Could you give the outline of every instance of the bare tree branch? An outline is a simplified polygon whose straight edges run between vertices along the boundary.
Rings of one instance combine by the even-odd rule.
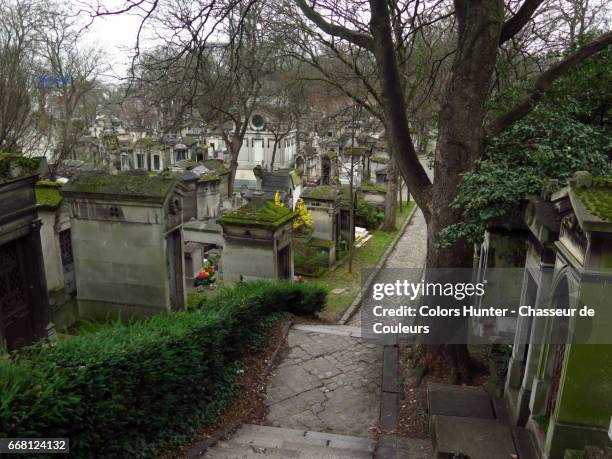
[[[346,40],[358,46],[362,47],[371,51],[374,47],[374,42],[372,36],[359,32],[353,31],[344,27],[327,22],[320,14],[307,4],[305,0],[295,0],[295,2],[309,20],[313,22],[324,32],[329,34]]]
[[[509,19],[503,24],[499,43],[501,45],[516,35],[528,22],[533,16],[538,7],[542,4],[544,0],[526,0],[514,16]]]
[[[556,79],[577,66],[586,59],[596,53],[604,49],[612,43],[612,32],[608,32],[584,46],[544,72],[537,78],[529,95],[524,98],[520,103],[501,116],[491,122],[486,129],[487,136],[490,137],[497,135],[507,127],[519,120],[531,112],[543,96],[545,92],[553,83]]]

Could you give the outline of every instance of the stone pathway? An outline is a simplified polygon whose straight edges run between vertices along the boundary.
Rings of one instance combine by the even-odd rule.
[[[417,209],[411,220],[384,266],[384,268],[423,268],[425,262],[427,250],[427,230],[425,220],[421,210]]]
[[[296,325],[289,331],[286,355],[275,371],[267,389],[266,404],[269,410],[263,426],[245,425],[228,441],[221,442],[206,453],[205,457],[230,459],[270,457],[287,458],[372,458],[374,454],[373,428],[378,425],[380,412],[383,353],[383,346],[365,341],[361,337],[360,316],[357,312],[348,325]],[[422,268],[426,254],[426,225],[421,211],[417,210],[385,264],[384,268]],[[427,459],[423,454],[425,440],[399,439],[394,441],[393,456],[408,459]]]
[[[275,372],[267,391],[266,405],[270,408],[265,422],[272,426],[296,429],[302,429],[356,436],[367,437],[371,426],[376,424],[379,416],[380,386],[382,367],[382,346],[368,343],[359,338],[359,328],[336,326],[296,326],[290,332],[288,338],[288,354]]]
[[[382,370],[382,346],[366,342],[360,338],[360,328],[340,325],[296,325],[289,331],[286,355],[273,374],[267,390],[266,404],[269,410],[263,426],[244,425],[229,441],[220,443],[209,451],[205,457],[214,458],[302,457],[307,458],[372,458],[374,449],[371,427],[376,425],[379,417]]]
[[[384,281],[384,269],[421,269],[425,264],[427,245],[427,230],[425,220],[421,210],[417,209],[411,220],[400,237],[394,249],[385,263],[381,272],[375,281]],[[361,315],[358,310],[349,321],[348,325],[356,327],[361,327]],[[393,281],[395,278],[394,273],[388,273]]]

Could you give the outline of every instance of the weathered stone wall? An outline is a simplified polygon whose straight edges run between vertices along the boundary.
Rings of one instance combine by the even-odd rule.
[[[204,183],[199,183],[197,187],[197,219],[201,220],[218,216],[221,196],[220,193],[220,182]]]
[[[51,315],[51,321],[55,326],[57,331],[61,333],[64,331],[78,320],[78,310],[76,298],[68,293],[66,289],[62,287],[62,288],[49,289],[49,299]]]
[[[308,206],[308,209],[312,216],[314,221],[313,224],[313,237],[315,238],[329,240],[335,240],[334,229],[334,215],[329,215],[329,209],[325,208]]]
[[[367,203],[375,207],[380,211],[384,211],[385,201],[385,195],[378,193],[364,193],[363,198]]]
[[[188,181],[183,183],[187,190],[182,201],[183,203],[183,215],[184,221],[189,221],[189,220],[198,218],[198,209],[199,205],[197,201],[196,186],[196,181]]]
[[[58,235],[56,231],[56,214],[57,210],[39,210],[38,214],[42,222],[41,230],[40,230],[47,287],[50,290],[64,287],[64,282],[60,248]]]
[[[261,279],[273,279],[277,278],[277,265],[276,254],[273,247],[272,241],[260,241],[235,238],[225,238],[225,243],[223,251],[223,281],[236,282],[241,281],[240,276],[242,275],[244,281],[251,281]]]
[[[607,431],[610,421],[610,414],[612,410],[612,389],[609,384],[612,379],[612,345],[579,345],[573,344],[567,349],[562,382],[559,392],[558,405],[554,420],[550,425],[546,440],[545,450],[549,457],[561,457],[565,449],[581,447],[592,445],[602,447],[608,445]]]
[[[97,317],[116,314],[123,309],[122,315],[150,315],[169,308],[169,287],[166,246],[162,224],[131,223],[72,219],[72,236],[77,282],[79,313],[82,317]]]

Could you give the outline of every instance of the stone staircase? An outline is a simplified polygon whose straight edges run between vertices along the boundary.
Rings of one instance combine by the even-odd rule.
[[[512,426],[503,400],[491,398],[482,388],[439,384],[429,384],[428,389],[428,405],[430,416],[430,428],[434,450],[434,456],[439,458],[466,457],[473,459],[538,459],[539,455],[534,441],[530,433],[524,428]]]
[[[213,449],[209,449],[202,457],[206,458],[215,459],[302,458],[317,459],[374,458],[375,441],[367,438],[292,429],[247,424],[242,426],[231,439],[219,442]]]

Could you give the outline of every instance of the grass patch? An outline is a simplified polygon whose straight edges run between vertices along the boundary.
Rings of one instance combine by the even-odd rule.
[[[319,315],[321,319],[329,321],[337,321],[350,305],[360,290],[362,270],[374,268],[397,234],[402,224],[414,207],[414,201],[410,201],[407,205],[403,207],[402,212],[397,211],[397,230],[389,233],[379,230],[371,230],[372,238],[363,246],[355,250],[353,262],[353,273],[348,273],[348,259],[346,259],[340,267],[316,280],[330,291],[336,288],[346,288],[344,292],[338,295],[329,293],[324,310]]]

